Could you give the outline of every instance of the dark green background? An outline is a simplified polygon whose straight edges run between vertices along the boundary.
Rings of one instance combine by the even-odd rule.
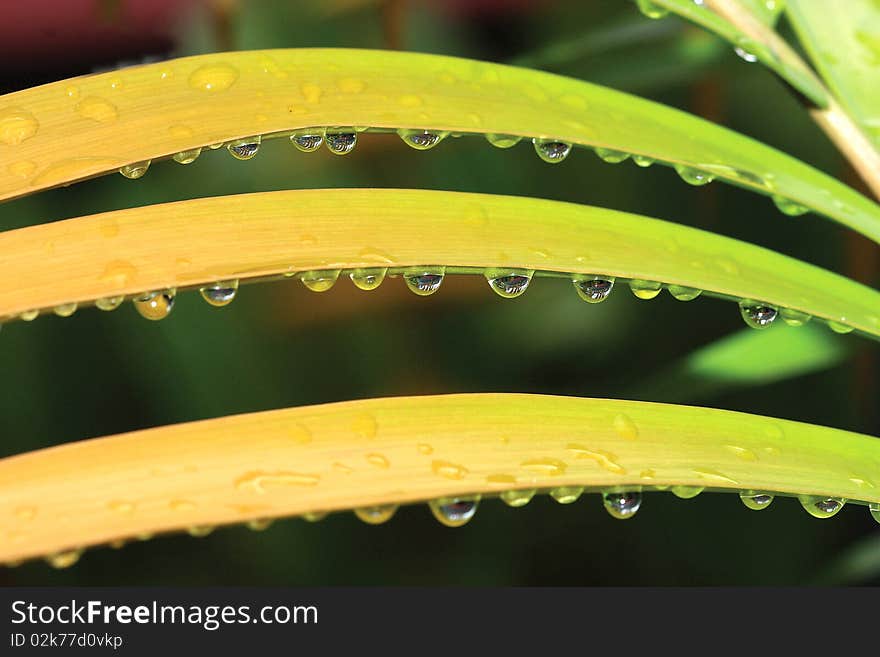
[[[6,455],[95,436],[234,413],[377,396],[453,392],[508,391],[632,398],[643,383],[698,348],[743,327],[736,305],[708,298],[683,305],[665,294],[643,303],[621,287],[600,307],[583,304],[563,280],[537,280],[524,297],[508,302],[491,293],[483,280],[453,277],[428,300],[403,293],[399,278],[368,294],[343,281],[327,294],[312,294],[295,281],[242,287],[233,305],[217,311],[191,292],[179,295],[173,314],[162,323],[145,322],[128,304],[112,314],[86,308],[70,318],[42,317],[33,323],[11,322],[0,333],[0,454]],[[373,528],[342,512],[316,524],[288,518],[259,534],[243,528],[224,528],[205,538],[166,536],[116,549],[89,549],[78,565],[59,572],[38,561],[0,571],[0,584],[789,584],[815,581],[853,545],[878,533],[865,507],[848,507],[828,522],[810,518],[793,499],[780,499],[764,513],[748,512],[734,495],[703,495],[688,501],[654,492],[633,521],[613,521],[594,494],[566,507],[541,497],[519,510],[488,499],[470,524],[457,530],[441,527],[424,507],[403,508],[389,524]],[[386,27],[397,15],[403,48],[532,65],[628,91],[702,115],[779,148],[856,185],[849,168],[785,87],[761,66],[742,63],[725,44],[674,18],[650,22],[627,1],[506,3],[422,3],[332,2],[243,2],[226,27],[204,10],[181,20],[172,56],[224,49],[320,46],[383,48],[396,38]],[[236,162],[224,151],[207,151],[190,167],[159,161],[138,181],[109,176],[1,205],[0,220],[6,229],[118,208],[211,195],[293,188],[344,187],[410,187],[527,195],[603,206],[660,217],[747,240],[877,285],[877,249],[815,214],[793,219],[779,214],[767,198],[719,183],[696,189],[682,183],[670,168],[604,164],[590,151],[577,150],[559,167],[542,163],[527,144],[498,151],[479,138],[450,139],[426,154],[409,149],[394,135],[364,135],[350,157],[299,153],[283,140],[269,140],[254,161]],[[855,336],[841,336],[854,348],[852,357],[830,370],[775,384],[698,398],[697,390],[653,386],[651,399],[684,401],[817,423],[878,435],[877,345]],[[9,77],[7,89],[85,72],[59,66]],[[104,20],[112,21],[123,3],[103,2]]]

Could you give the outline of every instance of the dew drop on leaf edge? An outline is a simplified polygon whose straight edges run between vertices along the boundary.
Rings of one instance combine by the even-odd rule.
[[[655,281],[651,281],[639,279],[634,279],[629,281],[629,286],[633,294],[638,298],[644,300],[649,300],[658,296],[662,288],[662,283]]]
[[[300,275],[300,279],[303,285],[312,292],[325,292],[332,288],[336,283],[341,272],[340,270],[316,270],[304,272]]]
[[[347,155],[353,151],[357,142],[357,131],[353,128],[328,128],[325,132],[325,145],[330,152],[336,155]]]
[[[628,519],[633,517],[639,510],[642,500],[642,495],[640,492],[632,491],[630,492],[615,492],[603,493],[602,497],[604,507],[611,516],[617,519]]]
[[[499,494],[499,498],[508,506],[516,508],[524,506],[530,502],[537,493],[537,489],[514,489],[505,491]]]
[[[355,515],[362,521],[367,524],[376,525],[382,524],[390,520],[398,509],[398,505],[385,505],[359,508],[354,510]]]
[[[822,519],[829,518],[837,514],[843,507],[846,501],[842,498],[802,495],[797,497],[804,509],[813,517]]]
[[[532,279],[534,272],[530,270],[516,270],[490,269],[485,272],[485,276],[491,289],[497,294],[503,298],[511,299],[521,296],[527,289]]]
[[[175,290],[168,290],[151,292],[135,296],[132,301],[134,306],[140,315],[145,318],[150,320],[157,321],[163,319],[169,315],[173,308],[175,300]]]
[[[741,301],[739,304],[741,314],[746,324],[752,328],[761,329],[766,329],[775,321],[778,315],[777,309],[771,306],[759,303],[748,301]]]
[[[298,130],[290,135],[290,142],[300,151],[306,153],[311,153],[317,151],[322,145],[324,141],[324,130],[316,128]]]
[[[397,132],[400,137],[408,146],[421,151],[428,150],[434,147],[442,141],[448,134],[447,132],[423,130],[411,129],[399,129]]]
[[[236,278],[232,280],[217,282],[211,285],[200,288],[200,294],[205,301],[212,306],[217,307],[222,307],[227,305],[232,302],[236,295],[239,286],[239,282]]]
[[[552,164],[557,164],[566,159],[572,149],[571,144],[553,139],[540,139],[536,138],[532,141],[537,154],[542,161]]]
[[[256,156],[259,150],[261,142],[261,136],[257,135],[252,137],[245,138],[232,141],[227,144],[227,150],[235,159],[242,160],[249,160]]]
[[[440,287],[443,281],[445,272],[445,267],[423,267],[407,269],[403,274],[404,281],[408,288],[414,293],[420,296],[427,296],[436,292]]]
[[[740,491],[739,496],[744,506],[751,510],[762,510],[768,508],[774,500],[774,496],[772,494],[747,490],[749,491]]]
[[[350,272],[349,276],[352,282],[357,288],[366,291],[376,290],[383,282],[387,274],[387,268],[365,268],[363,269],[357,269]]]
[[[429,502],[429,508],[436,519],[444,525],[450,527],[458,527],[462,526],[471,520],[475,514],[479,503],[479,496],[475,497],[467,497],[445,498]]]
[[[572,281],[579,298],[589,303],[599,303],[607,299],[613,289],[615,280],[614,277],[590,276],[574,276]]]

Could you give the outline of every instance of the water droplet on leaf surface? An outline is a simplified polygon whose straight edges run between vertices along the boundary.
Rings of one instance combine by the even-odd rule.
[[[493,291],[503,298],[514,298],[523,294],[529,286],[534,272],[530,270],[513,270],[491,269],[485,272],[486,279]]]
[[[760,329],[768,328],[777,318],[778,312],[774,307],[753,302],[743,301],[739,304],[742,317],[747,325],[753,328]]]
[[[251,159],[258,153],[261,142],[261,135],[235,140],[227,144],[227,150],[233,157],[239,160],[247,160]]]
[[[169,290],[152,292],[140,295],[133,298],[133,304],[138,312],[145,318],[150,320],[157,321],[163,319],[169,315],[173,308],[175,299],[175,291],[170,289]]]
[[[202,297],[206,302],[215,307],[220,307],[225,306],[232,302],[236,295],[239,285],[239,280],[234,280],[218,282],[211,285],[200,288],[200,293]]]
[[[614,277],[584,276],[575,276],[572,281],[578,295],[583,300],[589,303],[599,303],[605,300],[610,294],[614,285]]]
[[[444,279],[445,267],[411,268],[402,274],[408,288],[417,295],[426,296],[433,294],[439,289]]]
[[[551,139],[533,139],[534,149],[542,161],[553,164],[559,163],[566,159],[571,150],[571,145],[565,142]]]
[[[748,509],[755,510],[762,510],[770,506],[774,499],[772,494],[747,490],[749,491],[742,491],[739,495],[742,502]]]
[[[603,494],[603,503],[605,508],[612,517],[619,519],[627,519],[633,517],[639,509],[642,501],[642,496],[640,492],[612,492]]]
[[[429,507],[436,519],[446,526],[451,527],[458,527],[462,526],[471,520],[475,514],[479,501],[479,496],[470,498],[444,498],[429,502]]]

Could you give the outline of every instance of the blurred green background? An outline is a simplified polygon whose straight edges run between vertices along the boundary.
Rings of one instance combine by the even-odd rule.
[[[718,380],[718,367],[690,368],[687,359],[695,350],[744,330],[736,305],[708,298],[684,304],[664,294],[651,302],[639,301],[622,286],[600,307],[582,303],[565,281],[539,279],[516,301],[501,300],[476,278],[450,277],[436,296],[418,299],[397,278],[366,294],[342,279],[328,294],[312,294],[296,281],[244,286],[229,308],[213,309],[192,292],[179,295],[173,314],[163,322],[145,322],[129,304],[110,314],[87,308],[66,319],[51,316],[4,326],[0,338],[0,456],[85,438],[227,414],[368,397],[423,393],[507,391],[644,399],[702,404],[880,434],[877,344],[815,328],[793,347],[793,362],[817,358],[816,370],[791,378],[777,347],[746,346],[764,370],[746,385]],[[403,508],[386,526],[367,526],[345,512],[315,523],[289,518],[260,533],[227,527],[205,538],[161,537],[122,548],[89,550],[74,568],[58,571],[38,561],[0,570],[0,584],[285,584],[556,585],[880,583],[880,531],[864,507],[848,507],[830,521],[815,520],[792,499],[781,499],[762,514],[745,509],[735,495],[702,495],[689,501],[654,492],[632,522],[614,521],[594,494],[566,507],[541,496],[520,510],[485,500],[471,524],[456,530],[440,526],[424,506]],[[674,18],[648,21],[627,1],[369,0],[154,2],[91,0],[70,3],[76,16],[37,0],[29,5],[37,24],[102,32],[65,57],[58,31],[4,43],[3,92],[123,64],[219,50],[326,46],[405,49],[528,65],[596,82],[682,108],[766,142],[858,186],[853,173],[785,87],[760,65],[741,62],[725,43]],[[0,205],[4,230],[95,212],[200,196],[294,188],[349,187],[410,187],[527,195],[617,208],[708,229],[807,260],[875,286],[879,283],[877,247],[817,216],[785,217],[764,197],[718,183],[699,189],[683,184],[670,168],[604,164],[592,152],[577,150],[559,167],[541,163],[528,143],[498,151],[479,138],[450,139],[428,153],[413,151],[395,136],[367,134],[349,157],[300,153],[283,140],[268,140],[255,160],[238,162],[223,151],[206,151],[193,166],[157,162],[140,181],[107,176]],[[775,338],[790,336],[799,329],[773,327]]]

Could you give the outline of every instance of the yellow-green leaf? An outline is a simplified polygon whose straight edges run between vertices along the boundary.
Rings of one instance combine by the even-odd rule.
[[[686,179],[702,184],[713,177],[776,197],[791,210],[812,209],[880,242],[880,207],[847,186],[789,156],[736,133],[674,109],[585,82],[531,70],[441,56],[378,51],[305,49],[224,53],[178,59],[58,82],[0,97],[0,199],[11,198],[124,168],[131,177],[142,174],[147,162],[179,154],[186,161],[197,149],[256,137],[286,136],[296,129],[332,127],[427,130],[437,134],[512,135],[592,147],[639,156],[644,164],[654,160],[678,167]]]
[[[875,149],[880,150],[880,5],[874,0],[851,0],[831,11],[828,4],[811,0],[788,0],[786,7],[787,15],[795,29],[799,38],[830,88],[849,114],[855,118],[862,130],[874,144]]]
[[[673,486],[683,497],[705,489],[736,492],[744,489],[780,494],[842,498],[863,503],[880,503],[880,440],[869,436],[800,423],[713,409],[625,401],[508,394],[478,394],[377,399],[256,413],[157,428],[69,444],[0,460],[0,494],[8,511],[5,540],[0,543],[0,561],[11,561],[187,528],[201,532],[220,524],[472,495],[496,495],[504,491],[581,486],[603,491],[644,490]]]
[[[365,268],[397,275],[423,266],[443,266],[447,273],[529,272],[566,278],[587,274],[657,283],[642,299],[658,295],[661,283],[682,288],[669,290],[681,297],[695,296],[699,291],[799,312],[833,322],[838,330],[856,329],[874,337],[880,336],[880,292],[814,266],[750,244],[673,223],[595,207],[529,198],[418,190],[343,189],[286,191],[199,199],[110,212],[0,233],[0,278],[17,284],[0,287],[0,317],[32,319],[36,310],[54,309],[61,315],[99,299],[116,299],[114,307],[125,297],[168,288],[190,288],[231,280],[243,281],[285,275],[314,280],[316,271],[328,271],[319,286],[329,287],[337,276]]]

